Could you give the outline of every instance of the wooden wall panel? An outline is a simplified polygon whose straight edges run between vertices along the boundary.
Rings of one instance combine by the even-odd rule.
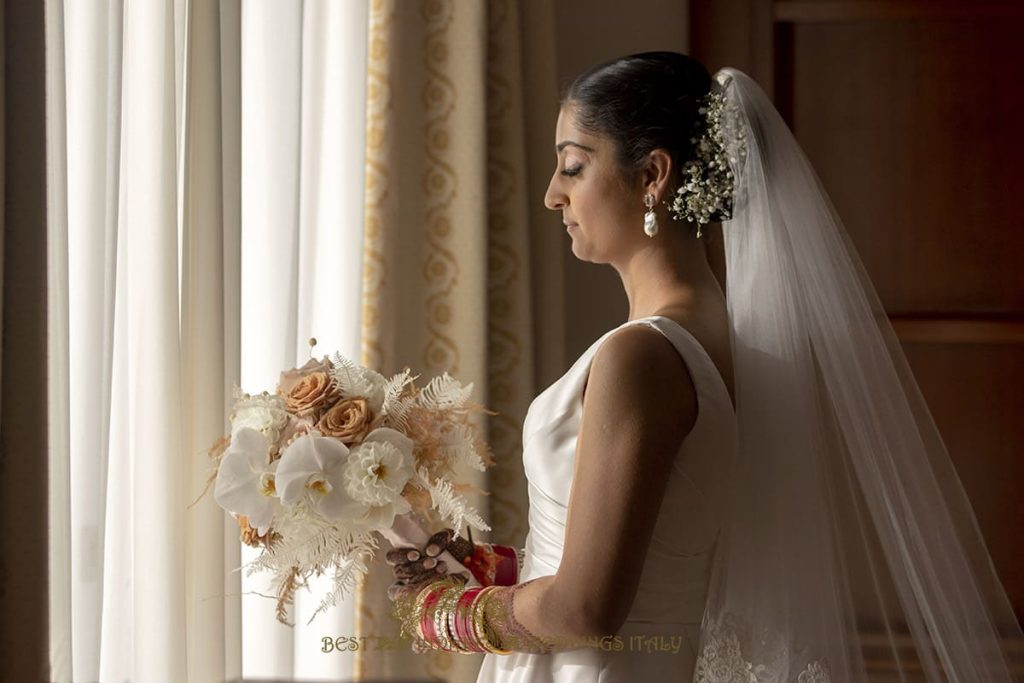
[[[1024,480],[1024,432],[1019,425],[1024,409],[1024,344],[943,344],[911,343],[903,345],[909,362],[944,438],[951,457],[971,502],[999,575],[1014,606],[1024,605],[1024,555],[1020,549],[1020,531],[1024,529],[1024,507],[1021,503],[1021,484]]]
[[[1024,242],[1019,234],[1024,225],[1024,177],[1024,137],[1020,133],[1020,118],[1024,103],[1024,53],[1016,43],[1024,24],[992,18],[941,20],[815,23],[795,25],[792,32],[792,126],[835,203],[890,314],[1024,313]]]

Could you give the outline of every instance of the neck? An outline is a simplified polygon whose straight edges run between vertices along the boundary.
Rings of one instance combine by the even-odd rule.
[[[620,275],[629,303],[629,320],[660,314],[668,309],[680,317],[696,306],[702,293],[719,288],[708,262],[703,242],[687,231],[690,226],[670,225],[662,227],[662,232],[641,245],[622,262],[612,264]]]

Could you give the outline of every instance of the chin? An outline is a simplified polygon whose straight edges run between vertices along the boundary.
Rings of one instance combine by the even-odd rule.
[[[572,252],[576,259],[583,262],[595,263],[602,263],[602,261],[599,261],[594,258],[589,256],[587,252],[580,252],[574,243],[572,248]]]
[[[576,237],[570,237],[571,243],[570,247],[573,255],[575,256],[577,260],[586,261],[585,254],[581,254],[581,248]]]

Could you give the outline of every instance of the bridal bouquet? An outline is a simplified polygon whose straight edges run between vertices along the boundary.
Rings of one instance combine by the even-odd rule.
[[[407,369],[389,378],[336,354],[281,373],[277,391],[251,395],[236,388],[230,435],[221,438],[209,452],[217,464],[212,478],[215,501],[238,520],[243,542],[263,550],[247,567],[249,575],[266,569],[274,573],[278,620],[288,625],[287,612],[297,588],[307,586],[308,577],[333,571],[333,586],[314,614],[314,618],[350,591],[378,547],[375,533],[395,543],[420,541],[421,524],[411,522],[416,514],[429,521],[437,518],[458,530],[464,523],[482,530],[490,529],[462,495],[475,488],[469,482],[474,471],[482,471],[494,462],[487,446],[467,417],[475,411],[495,414],[467,401],[474,384],[464,386],[444,372],[420,390]]]

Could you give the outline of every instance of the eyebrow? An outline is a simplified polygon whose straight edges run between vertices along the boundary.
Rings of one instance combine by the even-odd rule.
[[[574,146],[588,152],[594,152],[594,149],[570,140],[566,140],[561,142],[556,145],[556,152],[560,153],[568,146]]]

